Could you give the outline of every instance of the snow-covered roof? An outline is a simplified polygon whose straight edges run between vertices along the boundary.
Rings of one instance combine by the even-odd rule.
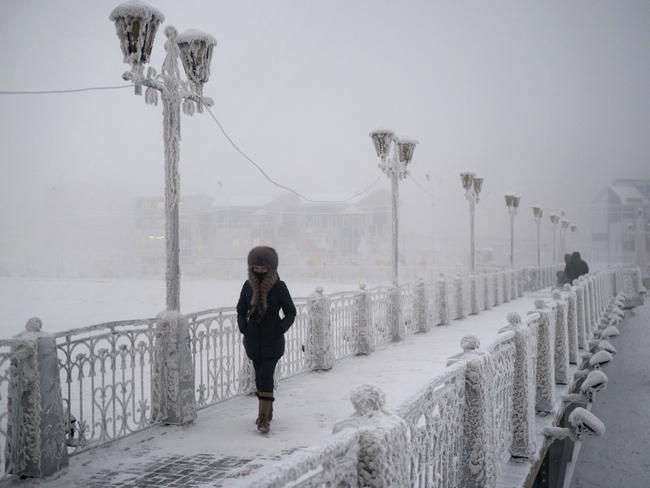
[[[204,42],[209,45],[216,45],[217,43],[216,39],[211,35],[205,32],[195,29],[188,29],[182,33],[177,36],[176,41],[178,43]]]
[[[163,22],[165,19],[164,15],[156,8],[140,0],[130,0],[119,5],[113,9],[109,17],[109,19],[113,21],[121,17],[140,17],[148,20],[151,19]]]
[[[639,201],[645,204],[647,200],[635,186],[629,185],[625,185],[615,184],[610,186],[610,188],[616,195],[621,201],[621,203],[625,203],[631,200]]]

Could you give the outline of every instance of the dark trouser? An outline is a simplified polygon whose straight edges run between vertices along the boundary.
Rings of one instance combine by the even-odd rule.
[[[273,392],[274,388],[274,372],[279,359],[262,359],[260,360],[253,360],[253,364],[255,372],[255,377],[256,387],[258,392]]]

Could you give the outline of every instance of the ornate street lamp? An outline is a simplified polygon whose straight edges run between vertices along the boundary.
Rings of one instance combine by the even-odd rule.
[[[563,260],[566,252],[567,233],[570,227],[571,222],[566,219],[561,219],[560,239],[561,247],[561,256]]]
[[[514,268],[514,221],[520,202],[520,196],[513,194],[505,194],[505,200],[508,211],[510,218],[510,264],[511,268]]]
[[[475,207],[479,200],[479,196],[482,190],[483,182],[483,178],[477,176],[472,172],[460,173],[462,187],[465,192],[465,196],[469,203],[470,217],[470,270],[471,274],[475,274]]]
[[[159,92],[162,98],[163,110],[163,133],[165,160],[166,260],[166,310],[180,311],[179,220],[180,183],[178,174],[180,130],[180,110],[182,105],[184,114],[192,115],[197,109],[200,113],[204,105],[210,107],[213,103],[211,99],[202,95],[203,84],[209,80],[211,56],[216,41],[212,36],[193,29],[179,35],[173,26],[167,26],[164,31],[167,38],[165,45],[166,55],[159,75],[151,66],[144,75],[144,67],[149,61],[157,29],[164,20],[164,14],[142,1],[132,0],[117,6],[111,13],[109,17],[115,24],[125,63],[131,64],[131,71],[123,73],[122,78],[134,83],[136,95],[142,94],[142,86],[146,86],[145,99],[146,104],[157,105]],[[188,80],[181,80],[178,64],[180,55]]]
[[[537,271],[536,275],[538,288],[541,288],[542,284],[541,271],[541,226],[543,215],[543,208],[539,206],[532,206],[534,219],[536,224],[537,253]]]
[[[411,163],[415,147],[418,142],[410,139],[398,139],[392,131],[383,129],[378,129],[369,134],[373,142],[377,155],[380,159],[379,168],[391,179],[392,199],[392,282],[397,287],[399,282],[398,259],[399,205],[399,182],[408,176],[408,165]]]
[[[541,269],[541,224],[543,216],[543,208],[539,206],[533,206],[532,208],[535,222],[537,229],[536,235],[537,239],[537,267]]]
[[[434,190],[433,181],[428,172],[425,176],[427,181],[429,185],[429,194],[431,201],[431,236],[432,268],[435,264],[436,257],[435,240],[435,211]]]
[[[557,225],[560,221],[560,217],[554,213],[549,214],[549,218],[552,224],[553,234],[553,265],[558,265],[557,256]]]

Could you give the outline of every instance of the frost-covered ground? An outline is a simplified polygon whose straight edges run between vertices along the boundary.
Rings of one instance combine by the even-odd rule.
[[[534,297],[528,296],[460,321],[452,321],[451,325],[435,327],[428,333],[408,336],[402,343],[385,345],[369,356],[353,357],[337,362],[333,370],[323,373],[306,373],[281,382],[278,389],[271,435],[262,437],[255,429],[256,399],[250,396],[238,397],[200,411],[197,422],[187,427],[156,427],[117,442],[111,446],[74,456],[68,469],[53,479],[37,484],[44,487],[118,486],[119,482],[128,482],[124,486],[141,486],[130,483],[150,473],[154,480],[154,467],[166,463],[174,456],[182,456],[188,468],[209,459],[219,477],[219,484],[212,482],[203,486],[247,486],[246,473],[254,473],[266,464],[284,461],[291,452],[323,443],[329,438],[333,425],[353,413],[348,393],[358,385],[370,383],[385,391],[389,409],[394,409],[415,394],[446,366],[447,357],[460,352],[460,339],[465,335],[474,333],[485,347],[496,338],[498,329],[506,325],[506,313],[516,311],[523,315],[534,308]]]
[[[152,317],[165,309],[165,280],[109,279],[98,280],[86,279],[37,279],[0,277],[0,339],[23,331],[26,321],[31,317],[37,316],[43,320],[44,330],[53,332],[105,322]],[[236,305],[244,278],[240,280],[183,280],[181,284],[181,310],[187,313],[212,308]],[[287,278],[288,285],[294,297],[308,296],[318,286],[322,286],[326,293],[358,289],[357,283],[323,283],[316,281],[295,281]]]

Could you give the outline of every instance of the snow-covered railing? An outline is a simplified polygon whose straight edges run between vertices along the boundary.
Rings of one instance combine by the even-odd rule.
[[[329,314],[332,325],[333,347],[335,359],[341,359],[355,353],[353,338],[353,318],[356,292],[342,292],[329,295],[330,299],[330,307]]]
[[[73,450],[81,450],[117,439],[146,428],[152,424],[152,391],[151,387],[158,319],[145,319],[100,324],[66,331],[55,334],[61,380],[63,400],[69,435],[69,444]]]
[[[218,308],[194,313],[184,316],[162,315],[158,318],[105,323],[55,334],[58,358],[66,439],[71,454],[124,437],[158,423],[184,423],[196,417],[196,410],[254,389],[253,372],[242,346],[234,308]],[[296,298],[297,317],[295,323],[287,333],[285,353],[276,370],[276,381],[313,369],[330,369],[335,361],[352,354],[371,354],[375,346],[403,338],[405,334],[428,331],[431,326],[449,324],[451,320],[473,313],[472,276],[463,276],[402,285],[400,289],[385,287],[326,295],[321,290],[308,298]],[[485,297],[491,283],[496,286],[501,272],[491,271],[476,277],[476,313],[486,308]],[[12,353],[0,353],[0,394],[7,398],[2,389],[7,387]],[[0,445],[4,445],[7,431],[8,408],[0,411]],[[550,272],[545,275],[548,279],[541,286],[551,285]]]
[[[280,464],[257,473],[255,486],[266,487],[289,486],[295,487],[336,486],[331,469],[315,468],[315,464],[331,467],[338,461],[325,459],[344,433],[348,434],[345,440],[358,445],[345,444],[345,453],[357,452],[357,478],[344,486],[437,486],[449,488],[495,488],[500,473],[511,460],[533,466],[547,444],[539,445],[536,438],[541,434],[554,438],[600,435],[605,427],[592,415],[580,406],[568,418],[568,424],[537,431],[536,414],[548,419],[562,419],[558,410],[572,401],[589,402],[607,382],[606,376],[598,369],[609,362],[616,349],[606,340],[619,332],[613,324],[620,322],[623,296],[617,296],[617,280],[622,283],[624,268],[613,268],[582,277],[574,283],[536,300],[536,308],[523,319],[517,314],[508,314],[508,325],[502,329],[494,342],[483,350],[474,336],[463,337],[462,345],[464,352],[451,358],[447,368],[429,381],[425,387],[391,413],[386,411],[384,394],[373,386],[365,385],[351,393],[355,414],[335,426],[336,435],[323,447],[310,449],[307,453],[297,453]],[[499,281],[511,286],[502,288],[503,298],[512,299],[523,289],[536,290],[539,277],[554,279],[554,269],[548,268],[545,273],[533,275],[522,273],[520,285],[514,272]],[[564,403],[557,403],[554,394],[565,383],[570,383],[577,393],[567,394]],[[568,379],[568,363],[584,368]],[[438,287],[429,282],[423,295],[430,296]],[[341,473],[353,473],[348,457]],[[499,282],[498,274],[486,273],[486,278]],[[304,462],[316,451],[317,463]],[[428,304],[427,316],[436,316]],[[445,282],[442,295],[448,290]]]
[[[424,388],[413,397],[399,407],[397,413],[409,425],[412,448],[409,452],[410,458],[410,486],[460,486],[461,469],[461,461],[463,454],[463,422],[466,407],[465,392],[465,383],[466,363],[459,363],[452,366],[436,377]],[[443,473],[446,478],[443,482]]]

